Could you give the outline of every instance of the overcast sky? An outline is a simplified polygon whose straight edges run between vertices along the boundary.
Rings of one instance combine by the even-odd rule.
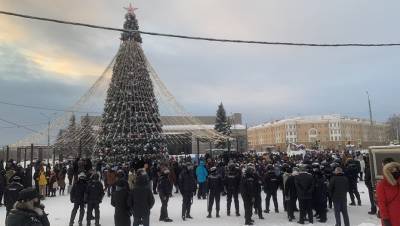
[[[400,92],[398,85],[400,81],[400,47],[372,48],[317,48],[214,43],[198,41],[153,37],[142,35],[144,51],[168,88],[185,108],[194,115],[214,115],[218,104],[223,101],[227,112],[242,112],[244,121],[251,125],[285,117],[301,115],[330,114],[334,113],[368,118],[367,89],[371,95],[374,120],[385,121],[391,114],[400,112],[400,106],[397,102]],[[284,1],[250,0],[135,0],[135,6],[139,8],[136,12],[141,30],[149,31],[221,38],[290,42],[338,43],[349,42],[373,43],[380,42],[400,42],[400,32],[398,28],[400,1],[338,0],[332,1],[308,0]],[[0,101],[59,108],[66,108],[76,102],[99,76],[118,50],[120,33],[34,21],[0,15]],[[123,7],[128,5],[130,1],[120,0],[57,0],[0,0],[0,10],[9,11],[115,27],[122,27],[125,11]],[[30,128],[37,129],[45,127],[46,118],[39,113],[52,114],[48,112],[0,105],[0,118],[23,124],[36,124]],[[30,133],[20,128],[4,128],[12,126],[0,121],[0,144],[12,143]]]

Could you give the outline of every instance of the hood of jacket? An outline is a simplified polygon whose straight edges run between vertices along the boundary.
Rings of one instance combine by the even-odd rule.
[[[390,163],[385,165],[383,169],[383,174],[385,178],[388,182],[389,183],[393,186],[394,186],[398,183],[395,178],[394,178],[392,174],[392,170],[396,168],[399,170],[400,170],[400,163],[396,162],[392,162]]]

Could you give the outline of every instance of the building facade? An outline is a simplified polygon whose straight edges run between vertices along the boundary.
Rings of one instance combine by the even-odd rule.
[[[199,153],[203,154],[207,152],[207,150],[215,148],[214,143],[206,140],[197,140],[195,134],[207,134],[207,130],[214,130],[215,120],[216,122],[216,116],[194,116],[190,119],[186,116],[161,116],[160,119],[161,120],[163,133],[166,137],[169,154],[196,154],[198,150],[197,142],[199,145]],[[241,113],[234,113],[228,117],[231,124],[231,132],[232,130],[231,139],[231,150],[237,150],[244,153],[247,149],[247,141],[246,126],[242,124],[242,117]],[[101,116],[90,116],[89,119],[95,132],[99,132],[100,128]]]
[[[275,148],[284,151],[289,143],[302,144],[309,148],[314,147],[319,147],[325,149],[340,149],[350,144],[358,147],[365,148],[372,145],[379,145],[388,144],[389,140],[387,133],[387,124],[373,122],[371,126],[371,121],[363,119],[347,117],[338,115],[323,115],[319,116],[313,116],[297,117],[274,121],[248,128],[248,135],[249,149],[259,151],[263,151],[269,148]]]

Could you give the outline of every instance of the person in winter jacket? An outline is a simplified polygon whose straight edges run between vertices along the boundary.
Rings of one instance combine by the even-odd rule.
[[[108,197],[110,197],[112,192],[115,190],[115,184],[117,180],[117,176],[115,170],[111,169],[110,168],[107,172],[106,177],[106,183],[105,183],[107,187],[107,193]]]
[[[343,170],[339,167],[338,166],[335,170],[335,175],[331,177],[331,178],[328,189],[333,201],[335,214],[336,226],[340,226],[341,224],[341,219],[340,214],[342,213],[345,226],[350,226],[348,213],[347,210],[347,193],[349,189],[349,182],[347,177],[343,175]]]
[[[157,188],[160,170],[159,166],[157,162],[154,162],[150,169],[150,177],[152,181],[152,186],[153,194],[158,194],[157,192]]]
[[[70,194],[70,200],[74,205],[73,209],[72,210],[70,219],[69,226],[73,226],[74,222],[78,210],[79,208],[79,217],[78,222],[79,226],[82,226],[82,222],[84,217],[85,209],[85,203],[84,196],[87,186],[85,173],[82,173],[78,175],[78,179],[77,181],[72,187]]]
[[[38,175],[39,194],[41,195],[42,199],[45,199],[46,195],[46,190],[47,180],[45,172],[43,167],[41,167],[39,172]]]
[[[17,176],[16,176],[14,177],[13,177],[11,182],[6,188],[4,194],[4,203],[6,207],[6,216],[9,214],[13,207],[15,203],[18,199],[19,192],[24,188],[22,184],[19,182],[21,182],[21,178]]]
[[[317,166],[313,168],[314,179],[315,189],[313,195],[313,205],[316,212],[316,218],[319,218],[319,222],[324,223],[327,221],[327,182],[319,167],[319,163]]]
[[[28,188],[20,191],[19,194],[18,199],[10,213],[7,217],[6,222],[6,226],[50,226],[50,223],[47,217],[47,215],[44,211],[44,206],[40,202],[40,197],[37,191],[33,188]]]
[[[149,221],[150,211],[153,206],[155,202],[154,197],[152,191],[150,187],[149,180],[146,171],[143,169],[139,169],[136,181],[134,188],[131,192],[129,200],[129,204],[132,209],[134,218],[133,226],[138,226],[139,224],[143,224],[143,226],[149,226]]]
[[[359,173],[361,169],[360,162],[351,158],[347,160],[347,162],[345,170],[345,174],[347,177],[349,181],[349,192],[351,200],[350,206],[351,205],[356,205],[355,200],[355,196],[357,199],[357,203],[360,207],[361,203],[360,194],[359,194],[357,185]]]
[[[112,193],[111,200],[111,205],[115,207],[114,218],[114,220],[115,226],[129,226],[131,225],[130,216],[131,216],[129,204],[129,189],[123,181],[121,178],[116,184],[116,188],[115,192]]]
[[[254,187],[256,182],[255,179],[255,169],[253,164],[248,164],[248,165],[241,181],[241,195],[243,200],[245,212],[245,225],[253,225],[252,214],[253,205],[255,200],[255,191]]]
[[[372,183],[371,173],[370,168],[369,158],[367,155],[364,160],[365,164],[365,168],[364,175],[365,184],[368,190],[369,198],[371,206],[371,208],[368,214],[373,215],[374,215],[377,213],[377,209],[375,201],[374,189]]]
[[[383,167],[383,171],[384,179],[378,182],[376,192],[377,196],[377,200],[380,211],[380,215],[383,226],[395,226],[400,225],[399,208],[400,210],[400,163],[396,162],[392,162],[387,164]]]
[[[238,197],[240,186],[241,175],[240,174],[239,168],[236,168],[235,164],[231,163],[228,167],[229,170],[224,179],[224,183],[225,189],[227,192],[227,215],[230,216],[230,212],[231,208],[232,198],[234,199],[235,208],[236,216],[240,216],[239,209],[239,201]]]
[[[216,217],[218,218],[220,217],[219,213],[220,209],[220,201],[221,193],[223,190],[223,185],[221,176],[217,173],[217,168],[213,166],[210,170],[210,175],[208,176],[207,183],[207,188],[209,192],[208,203],[208,216],[206,217],[210,218],[212,217],[211,213],[214,202],[215,200],[216,208]]]
[[[259,173],[256,171],[254,175],[255,182],[254,187],[255,191],[254,198],[254,202],[253,204],[255,212],[259,217],[259,219],[264,219],[263,215],[262,206],[262,196],[261,198],[263,180]]]
[[[104,191],[102,183],[99,180],[99,175],[94,173],[91,177],[91,179],[88,184],[85,194],[85,201],[88,205],[87,210],[87,226],[90,226],[92,218],[95,220],[95,226],[99,226],[100,215],[100,211],[99,204],[101,203],[104,196]],[[95,217],[93,218],[92,213],[94,209],[95,213]]]
[[[158,192],[161,202],[162,205],[161,208],[159,221],[169,222],[173,222],[172,221],[168,216],[168,203],[169,199],[172,194],[173,185],[169,179],[170,171],[167,167],[162,172],[159,178],[158,183],[158,189],[157,187]]]
[[[197,181],[199,185],[199,189],[197,195],[198,199],[202,199],[201,198],[205,199],[206,197],[206,183],[208,175],[208,172],[205,166],[205,164],[204,160],[201,160],[199,166],[197,166],[196,171],[196,173]]]
[[[297,194],[297,192],[295,184],[295,178],[298,174],[298,169],[296,168],[293,169],[289,168],[287,170],[288,176],[285,182],[284,191],[284,199],[286,202],[287,212],[288,218],[290,222],[295,219],[294,212],[296,208]]]
[[[306,219],[306,215],[308,215],[308,222],[313,223],[312,201],[312,195],[314,191],[314,179],[312,175],[310,173],[306,172],[306,166],[302,165],[301,167],[300,165],[300,171],[299,175],[295,177],[295,184],[298,197],[299,201],[300,213],[300,219],[298,222],[299,224],[303,224]]]
[[[190,214],[191,206],[194,194],[195,194],[197,187],[196,180],[194,176],[193,167],[193,163],[189,162],[184,165],[184,166],[179,176],[178,182],[179,184],[179,189],[181,193],[183,198],[182,203],[182,219],[184,220],[188,219],[192,219],[192,216]]]
[[[0,208],[3,204],[2,199],[3,201],[3,196],[5,189],[7,185],[6,177],[5,173],[5,169],[4,171],[0,166]]]
[[[267,171],[264,176],[263,180],[264,192],[266,193],[265,204],[265,208],[264,212],[269,214],[270,210],[270,200],[272,196],[275,210],[276,213],[280,213],[279,212],[277,197],[277,191],[279,187],[280,181],[278,177],[275,173],[274,169],[272,165],[268,165],[267,167]]]

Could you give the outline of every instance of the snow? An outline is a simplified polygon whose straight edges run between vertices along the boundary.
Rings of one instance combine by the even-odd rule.
[[[191,214],[195,219],[184,221],[181,218],[181,196],[178,194],[174,194],[169,203],[169,217],[175,221],[172,223],[165,223],[158,220],[160,212],[161,203],[159,197],[155,195],[156,203],[151,212],[150,224],[153,226],[178,225],[186,226],[190,225],[195,226],[212,226],[216,224],[220,226],[244,225],[244,215],[243,204],[240,197],[240,217],[232,216],[228,217],[226,214],[226,196],[221,197],[221,218],[215,218],[215,205],[213,212],[213,218],[210,219],[206,218],[207,212],[207,200],[199,200],[194,196]],[[64,226],[68,226],[70,215],[73,206],[69,200],[69,195],[46,198],[43,203],[46,207],[45,211],[49,214],[49,218],[51,225]],[[351,226],[380,226],[380,221],[376,217],[366,214],[370,209],[367,189],[363,182],[359,182],[359,189],[363,206],[349,206],[348,208],[350,219]],[[283,211],[282,202],[282,193],[278,190],[278,201],[280,213],[263,214],[265,219],[260,221],[257,216],[252,215],[256,225],[283,226],[299,225],[294,221],[288,223],[286,212]],[[110,203],[110,198],[105,197],[101,205],[100,216],[101,214],[100,223],[104,226],[110,226],[114,225],[114,209]],[[335,225],[333,210],[328,210],[328,223],[322,223],[316,222],[312,226]],[[5,213],[6,215],[5,207],[0,207],[0,225],[4,225]],[[75,225],[77,225],[78,216],[76,216]],[[265,201],[263,200],[262,204],[264,210]],[[297,220],[298,218],[298,213],[295,213]],[[234,212],[234,206],[230,212]],[[263,192],[263,199],[266,197]]]

